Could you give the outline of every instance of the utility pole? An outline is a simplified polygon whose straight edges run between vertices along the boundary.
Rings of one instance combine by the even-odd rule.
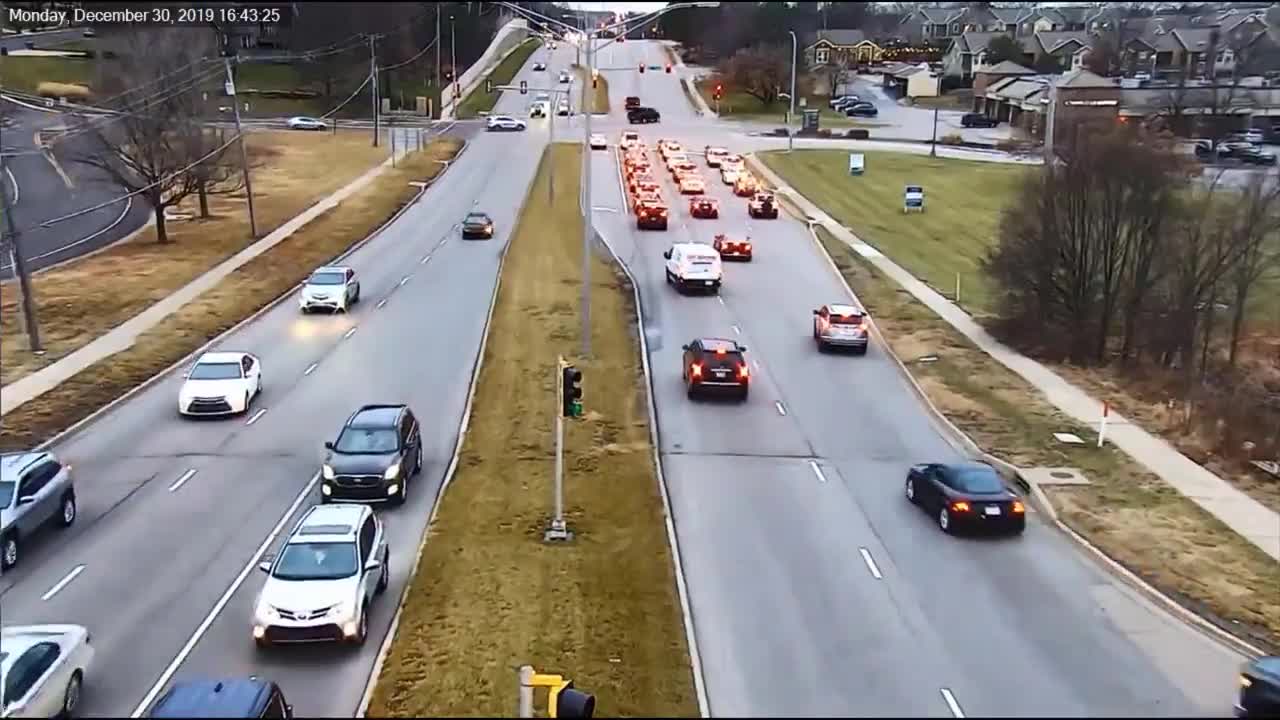
[[[798,44],[797,37],[794,31],[789,31],[793,44],[793,52],[791,68],[789,104],[789,109],[787,121],[788,145],[788,154],[793,150],[794,140],[794,130],[792,124],[794,119],[795,101],[795,93],[797,54],[797,48]]]
[[[25,259],[22,254],[20,234],[16,226],[6,180],[9,176],[5,164],[4,156],[0,153],[0,200],[3,204],[3,210],[7,231],[7,245],[10,253],[15,274],[19,281],[23,314],[30,350],[37,354],[43,354],[44,350],[40,342],[39,331],[31,282]]]
[[[380,104],[377,68],[376,61],[376,36],[372,34],[369,37],[369,42],[371,57],[372,98],[373,106],[374,125],[373,146],[378,148],[379,144],[380,126],[379,104]]]
[[[258,239],[258,233],[249,165],[246,146],[241,125],[240,107],[229,57],[223,59],[227,77],[226,84],[226,92],[232,99],[233,112],[242,166],[242,170],[245,186],[252,239]]]
[[[937,143],[937,128],[939,113],[939,109],[935,107],[933,115],[933,119],[932,138],[930,156],[935,158],[937,155],[936,151]]]
[[[441,62],[442,54],[441,31],[441,3],[437,2],[436,5],[437,9],[436,18],[436,51],[435,74],[435,87],[439,93],[441,89]],[[441,92],[441,100],[444,98]]]
[[[592,113],[584,112],[583,163],[582,179],[583,185],[583,234],[581,284],[581,352],[583,360],[591,358],[591,330],[590,309],[591,269],[593,229],[593,215],[591,201],[592,179],[591,175],[592,161],[589,145]],[[595,73],[592,42],[593,35],[587,33],[585,41],[586,78],[593,79]]]
[[[1056,79],[1050,79],[1049,84],[1049,106],[1047,112],[1044,149],[1045,153],[1044,162],[1051,168],[1055,160],[1055,148],[1056,122],[1058,99]]]
[[[459,96],[459,80],[457,71],[456,56],[456,45],[455,18],[451,14],[450,21],[451,45],[451,68],[452,80],[454,89],[453,94],[453,103],[455,114],[461,98]]]

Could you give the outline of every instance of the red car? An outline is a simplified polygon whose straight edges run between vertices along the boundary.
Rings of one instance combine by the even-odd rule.
[[[716,234],[713,243],[713,248],[718,251],[722,259],[740,259],[749,262],[752,258],[752,244],[749,239],[738,239],[730,238],[724,234]]]
[[[715,219],[719,217],[718,205],[718,201],[714,198],[703,196],[691,198],[689,208],[691,216],[695,218],[700,218]]]
[[[646,201],[636,205],[637,229],[648,229],[667,230],[668,222],[668,211],[666,205],[659,202]]]

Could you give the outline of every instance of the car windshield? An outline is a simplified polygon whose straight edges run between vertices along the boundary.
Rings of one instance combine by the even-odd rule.
[[[859,325],[862,321],[862,316],[859,314],[832,314],[830,317],[830,322],[835,325]]]
[[[0,480],[0,508],[8,507],[12,501],[16,486],[16,481]]]
[[[385,454],[395,452],[399,446],[399,440],[397,431],[389,428],[371,428],[347,427],[343,431],[335,444],[335,448],[339,453],[356,454]]]
[[[306,543],[291,543],[286,545],[274,569],[273,576],[278,579],[299,581],[314,580],[331,580],[351,577],[357,574],[359,567],[356,545],[350,542],[310,542]]]
[[[958,490],[971,493],[997,493],[1003,491],[1005,487],[994,471],[986,468],[973,468],[954,471],[952,477]]]
[[[238,379],[243,377],[241,364],[237,362],[209,362],[205,363],[198,363],[191,371],[188,378],[192,380],[215,380]]]
[[[315,285],[340,285],[345,283],[345,273],[334,271],[326,271],[324,272],[316,272],[308,279],[308,284]]]
[[[470,223],[478,223],[483,224],[488,222],[488,217],[484,215],[480,214],[473,214],[466,215],[465,222]]]

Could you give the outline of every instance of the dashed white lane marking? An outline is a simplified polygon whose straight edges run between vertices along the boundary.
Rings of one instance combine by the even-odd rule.
[[[401,286],[405,285],[408,281],[409,280],[409,276],[405,276],[399,281],[398,285]]]
[[[420,264],[425,264],[430,260],[432,256],[430,252],[424,256],[420,259]]]
[[[379,309],[383,308],[387,303],[387,300],[388,299],[384,298],[377,303],[376,308]]]
[[[940,691],[952,714],[956,718],[966,718],[961,708],[953,694],[948,688],[941,688]]]
[[[175,492],[185,484],[190,478],[196,474],[197,470],[193,468],[186,471],[173,483],[169,486],[168,491],[171,492]]]
[[[740,330],[739,326],[733,324],[732,328],[735,334],[741,334],[741,330]]]
[[[723,305],[725,304],[724,300],[722,296],[717,295],[717,299],[719,303]]]
[[[866,565],[874,578],[878,580],[882,579],[882,575],[869,550],[864,547],[860,547],[859,551],[863,558]]]
[[[175,657],[131,714],[130,718],[139,718],[157,697],[230,601],[236,592],[259,563],[260,559],[309,495],[321,477],[318,471],[298,495],[276,525],[257,550]]]
[[[311,373],[315,371],[318,365],[317,363],[313,363],[308,366],[304,372],[304,376],[310,375]]]
[[[352,327],[344,334],[343,338],[346,339],[350,338],[356,331],[356,327]]]
[[[256,411],[249,419],[246,423],[247,426],[252,425],[258,421],[267,411],[265,408]]]
[[[775,406],[778,414],[782,416],[786,416],[786,410],[784,405],[779,401],[775,401]]]
[[[47,601],[63,589],[85,570],[85,565],[81,564],[72,569],[71,571],[41,596],[41,601]]]
[[[816,461],[810,460],[809,463],[811,469],[819,481],[820,482],[825,484],[827,481],[825,475]]]

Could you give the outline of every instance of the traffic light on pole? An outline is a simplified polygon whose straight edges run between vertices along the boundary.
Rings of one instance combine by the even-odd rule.
[[[641,63],[638,68],[640,73],[643,74],[645,71],[645,64]]]
[[[548,688],[548,715],[552,718],[593,718],[594,713],[595,697],[591,694],[582,692],[574,689],[572,680],[564,680]]]
[[[523,94],[527,94],[528,90],[527,81],[522,80],[520,83],[520,92],[523,96]]]
[[[717,84],[714,90],[714,99],[717,100],[721,99],[722,95],[722,84]]]
[[[562,370],[562,417],[580,417],[582,413],[582,392],[581,383],[583,374],[572,365],[567,365]]]
[[[666,73],[670,74],[672,71],[672,65],[668,63],[665,68]]]

